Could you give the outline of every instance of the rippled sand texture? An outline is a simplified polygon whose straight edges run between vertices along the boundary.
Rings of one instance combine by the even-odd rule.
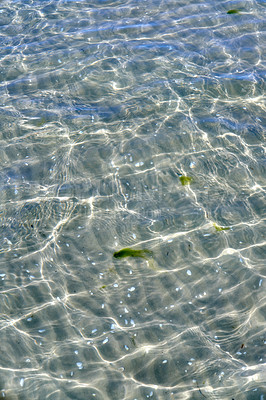
[[[264,101],[265,4],[262,0],[245,2],[195,1],[21,1],[11,2],[3,0],[0,9],[0,164],[0,294],[0,397],[10,400],[175,399],[209,399],[266,400],[265,321],[266,312],[265,221],[265,105]],[[153,269],[147,260],[139,258],[114,259],[113,253],[125,247],[154,251]],[[182,185],[181,176],[193,178],[186,185]],[[239,14],[226,14],[232,8],[241,10]]]

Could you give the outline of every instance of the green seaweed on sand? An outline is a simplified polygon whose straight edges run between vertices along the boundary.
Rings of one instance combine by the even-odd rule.
[[[184,185],[182,186],[190,184],[191,180],[192,182],[192,177],[187,176],[183,176],[183,175],[179,177],[180,180],[182,185]]]
[[[123,249],[119,250],[121,251],[114,252],[113,256],[116,258],[136,257],[138,257],[146,259],[146,260],[152,257],[153,256],[153,252],[149,250],[145,249],[136,250],[129,248],[125,248]]]
[[[215,223],[213,223],[213,225],[217,232],[218,231],[230,230],[230,227],[224,227],[220,226]]]
[[[234,9],[230,9],[232,10],[228,10],[227,13],[228,14],[239,14],[240,12],[240,10]]]
[[[151,250],[145,249],[137,249],[125,248],[113,253],[113,257],[116,258],[124,258],[128,257],[141,258],[146,260],[150,268],[157,270],[157,267],[154,262],[153,257],[153,253]]]
[[[37,127],[41,127],[43,126],[48,122],[46,118],[44,117],[41,118],[36,120],[35,124]]]

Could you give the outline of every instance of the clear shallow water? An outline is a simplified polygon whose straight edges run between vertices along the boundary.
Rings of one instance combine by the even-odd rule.
[[[1,234],[0,239],[0,321],[1,349],[0,397],[8,399],[172,399],[266,399],[265,326],[266,307],[265,286],[265,105],[264,101],[265,1],[233,2],[149,1],[141,2],[35,1],[2,1],[0,12],[0,114],[0,189]],[[154,252],[153,269],[146,260],[133,258],[115,259],[112,253],[124,247],[147,248]],[[181,175],[192,177],[191,184],[183,186],[179,179]],[[241,14],[226,15],[229,9],[241,9]],[[214,224],[231,229],[217,231]]]

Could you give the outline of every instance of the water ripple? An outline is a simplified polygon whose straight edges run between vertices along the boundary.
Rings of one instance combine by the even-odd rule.
[[[0,142],[0,220],[2,231],[0,242],[0,324],[2,352],[1,362],[0,397],[10,399],[167,399],[264,399],[265,393],[265,242],[265,167],[263,34],[265,10],[261,1],[245,3],[207,2],[196,3],[150,0],[135,4],[128,0],[97,2],[63,0],[57,1],[2,2],[0,10],[0,109],[1,119]],[[153,261],[138,258],[114,258],[112,253],[125,247],[153,250]],[[240,13],[226,14],[232,7]]]

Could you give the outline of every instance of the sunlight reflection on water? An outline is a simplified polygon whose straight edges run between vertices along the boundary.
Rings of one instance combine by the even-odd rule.
[[[266,393],[265,376],[265,216],[264,81],[262,32],[265,13],[262,2],[239,3],[233,6],[241,12],[228,14],[228,4],[224,2],[205,3],[148,1],[136,4],[132,2],[34,1],[3,2],[0,11],[1,42],[0,95],[1,129],[0,164],[0,216],[2,229],[0,253],[1,360],[0,397],[8,399],[162,399],[264,399]],[[112,254],[124,248],[152,250],[152,260],[140,257],[116,258]]]

